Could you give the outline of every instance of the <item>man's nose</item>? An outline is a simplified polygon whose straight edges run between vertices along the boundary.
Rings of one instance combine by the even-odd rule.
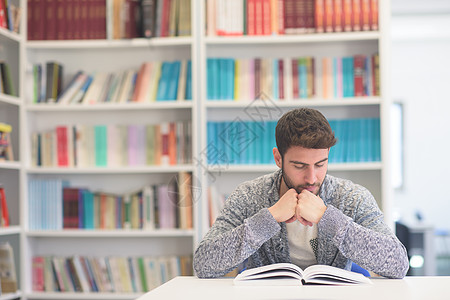
[[[305,176],[305,182],[308,184],[314,184],[315,182],[315,168],[313,167],[308,167]]]

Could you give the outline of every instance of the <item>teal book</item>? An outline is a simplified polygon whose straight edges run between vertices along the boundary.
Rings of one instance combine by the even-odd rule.
[[[220,90],[220,68],[219,70],[220,63],[219,58],[214,58],[210,60],[212,60],[211,67],[211,75],[207,75],[212,77],[212,85],[211,100],[219,100]]]
[[[181,63],[180,61],[175,61],[171,63],[170,64],[169,85],[167,91],[166,100],[170,100],[173,101],[177,99],[178,85],[180,73]]]
[[[235,60],[231,58],[227,58],[229,59],[226,59],[226,67],[227,65],[226,72],[227,84],[226,95],[226,99],[229,100],[233,100],[234,98],[234,91],[235,87],[234,85],[235,79],[234,81],[235,75]]]
[[[207,61],[207,99],[209,100],[214,99],[213,96],[214,80],[215,80],[213,72],[214,70],[213,71],[214,58],[208,58]]]
[[[227,78],[227,59],[223,58],[219,58],[219,71],[218,82],[219,90],[218,99],[223,100],[227,99],[227,95],[229,87],[229,82]]]
[[[191,60],[188,60],[187,62],[186,81],[185,100],[192,100],[192,65]]]
[[[83,195],[82,200],[83,198],[83,220],[84,228],[87,229],[94,229],[94,196],[92,192],[86,189],[82,190]]]
[[[299,98],[303,98],[304,99],[308,98],[308,96],[307,92],[308,88],[307,71],[306,58],[300,58],[298,62],[298,67],[299,87]]]
[[[375,118],[373,119],[374,127],[374,140],[373,144],[374,148],[374,161],[378,162],[381,161],[381,146],[380,141],[381,137],[380,126],[380,120],[379,118]]]
[[[95,127],[94,125],[95,147],[95,165],[98,167],[103,167],[107,166],[107,126],[105,125],[96,125]]]
[[[166,99],[170,73],[171,63],[169,62],[163,62],[161,68],[161,74],[159,80],[156,97],[157,102],[158,101],[164,101],[168,99]]]

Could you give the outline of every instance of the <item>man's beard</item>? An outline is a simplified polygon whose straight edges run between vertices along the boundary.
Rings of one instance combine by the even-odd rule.
[[[305,189],[313,186],[318,187],[317,191],[314,195],[318,195],[320,190],[320,188],[323,182],[321,183],[315,183],[311,185],[302,185],[294,186],[293,182],[288,177],[285,173],[284,170],[284,165],[282,162],[282,177],[284,181],[284,182],[288,189],[295,189],[298,194],[299,194]]]

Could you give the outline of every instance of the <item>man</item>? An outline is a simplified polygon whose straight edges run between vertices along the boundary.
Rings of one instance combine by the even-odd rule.
[[[224,208],[211,228],[199,245],[194,254],[194,269],[198,277],[202,278],[223,276],[245,261],[246,269],[281,262],[291,262],[303,268],[316,264],[330,265],[341,268],[350,269],[352,261],[364,268],[382,276],[393,278],[403,278],[408,270],[408,260],[405,248],[390,230],[383,220],[383,215],[370,192],[363,187],[346,180],[327,175],[329,149],[337,142],[326,118],[317,110],[303,108],[292,110],[281,117],[276,126],[276,140],[277,148],[273,149],[274,158],[279,170],[273,173],[242,184],[229,196]]]

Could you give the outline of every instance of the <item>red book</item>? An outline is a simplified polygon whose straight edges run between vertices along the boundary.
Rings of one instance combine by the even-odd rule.
[[[333,28],[334,32],[342,32],[343,30],[343,1],[341,0],[333,0],[333,11],[334,9],[333,16]]]
[[[295,31],[296,25],[296,18],[297,18],[295,10],[295,0],[284,0],[284,30],[286,34],[291,34]]]
[[[68,142],[67,127],[65,126],[57,126],[56,129],[57,154],[57,162],[58,166],[66,167],[69,165],[68,152]]]
[[[73,21],[72,28],[71,26],[73,32],[72,34],[74,39],[76,40],[81,39],[81,0],[72,0],[73,2],[72,8],[73,16]]]
[[[31,0],[27,1],[27,39],[29,40],[33,40],[35,39],[36,29],[37,23],[34,23],[34,15],[36,8],[36,0]],[[0,23],[2,23],[1,19]]]
[[[343,2],[343,12],[342,10],[343,16],[343,30],[347,32],[352,31],[352,0],[342,0]]]
[[[378,0],[370,0],[370,29],[375,31],[378,30],[379,27],[378,22]]]
[[[36,256],[32,258],[32,290],[34,291],[43,292],[44,290],[44,263],[45,265],[44,257],[40,256]]]
[[[169,30],[170,10],[170,1],[175,1],[173,0],[163,0],[162,14],[161,23],[161,37],[168,37],[169,35]]]
[[[279,99],[285,99],[284,92],[284,61],[283,59],[279,59],[278,62],[278,79],[279,95]]]
[[[0,28],[8,28],[7,21],[7,13],[4,1],[0,1]]]
[[[262,35],[263,33],[263,0],[254,0],[255,2],[255,35]]]
[[[362,30],[365,31],[371,30],[370,29],[370,0],[361,0],[361,20]]]
[[[317,33],[321,33],[324,32],[325,28],[324,23],[325,19],[324,9],[325,11],[324,4],[324,0],[316,0],[315,3],[315,29]]]
[[[271,17],[270,0],[262,0],[262,34],[265,35],[270,35],[271,33]]]
[[[43,0],[46,1],[45,8],[45,12],[44,16],[45,22],[44,33],[46,41],[47,40],[56,40],[57,38],[57,12],[56,8],[57,4],[57,0]],[[38,17],[42,18],[42,15]]]
[[[315,0],[303,0],[304,2],[304,25],[306,29],[306,32],[311,33],[315,32]]]
[[[88,6],[88,0],[79,0],[80,2],[80,38],[83,39],[88,39],[89,37],[89,32],[88,34],[89,29]]]
[[[286,0],[277,0],[277,16],[278,30],[278,34],[284,34],[284,1]]]
[[[65,5],[65,19],[66,17],[65,32],[64,39],[69,40],[73,40],[74,38],[74,8],[75,0],[66,0],[64,1]]]
[[[80,189],[76,188],[72,188],[64,187],[63,190],[63,228],[79,228],[79,201],[82,201],[82,194]]]
[[[66,9],[67,1],[65,0],[57,0],[56,13],[56,23],[57,27],[56,32],[56,39],[59,40],[64,40],[66,35],[66,27],[67,23],[66,16]]]
[[[324,24],[325,28],[325,32],[333,32],[333,15],[334,17],[333,8],[333,0],[323,0],[325,1],[324,12],[325,19]]]
[[[293,99],[298,99],[299,97],[299,83],[298,64],[298,59],[293,58],[291,63],[292,65],[292,79],[293,95]]]
[[[361,24],[362,26],[361,17],[361,0],[352,0],[352,26],[353,24],[352,30],[355,31],[361,31]]]
[[[1,209],[1,225],[2,227],[6,227],[9,226],[10,222],[9,221],[9,212],[6,197],[5,192],[3,187],[0,187],[0,193],[1,203],[0,201]]]
[[[256,34],[255,21],[255,1],[257,0],[247,0],[247,35],[254,35]]]
[[[365,56],[361,55],[355,55],[354,58],[354,95],[355,97],[359,97],[364,96],[364,68]]]

